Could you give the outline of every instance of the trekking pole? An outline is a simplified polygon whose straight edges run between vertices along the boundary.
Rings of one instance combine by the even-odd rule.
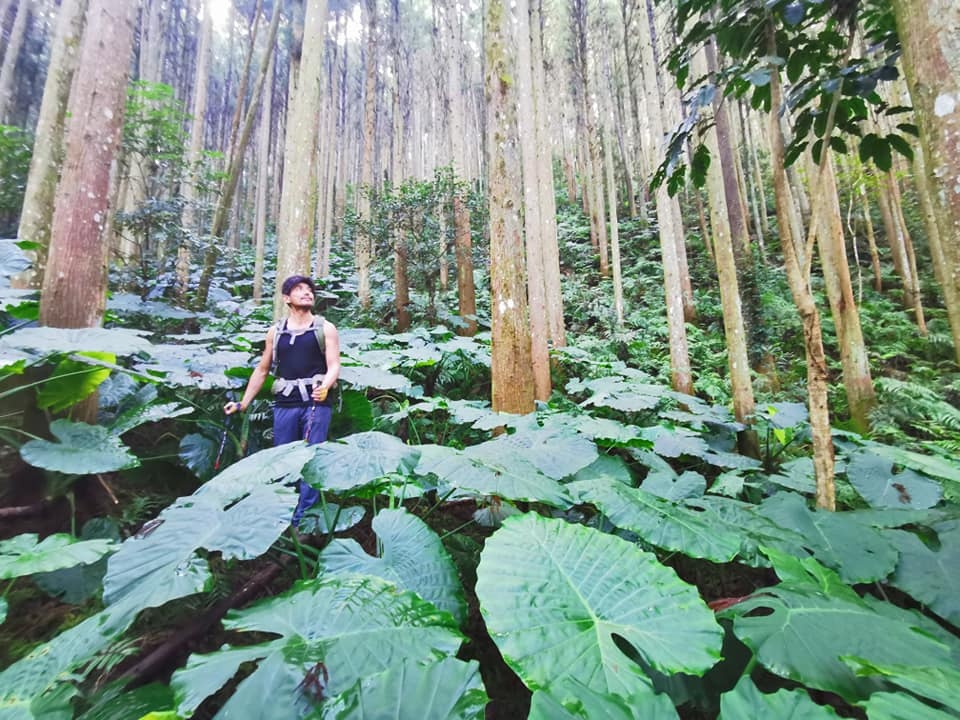
[[[213,468],[215,471],[219,469],[221,459],[226,443],[230,422],[230,416],[228,416],[224,423],[224,427],[218,451]],[[232,392],[227,398],[233,403],[233,395]]]
[[[309,413],[304,436],[304,440],[309,444],[310,433],[312,424],[313,422],[315,409],[316,405],[315,401],[311,401]]]
[[[229,425],[229,418],[225,423],[218,451],[213,468],[216,472],[219,468],[222,454],[224,450],[227,438]]]

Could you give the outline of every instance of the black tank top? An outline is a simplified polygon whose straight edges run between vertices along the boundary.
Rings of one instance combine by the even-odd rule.
[[[285,379],[309,378],[318,374],[325,374],[327,370],[325,353],[321,351],[313,326],[300,330],[287,330],[287,321],[285,320],[282,327],[277,345],[276,376]],[[290,406],[310,404],[310,400],[305,404],[296,388],[289,395],[277,394],[275,398],[278,405]],[[307,388],[308,395],[311,391],[312,386],[308,383]],[[320,404],[329,405],[329,399]]]

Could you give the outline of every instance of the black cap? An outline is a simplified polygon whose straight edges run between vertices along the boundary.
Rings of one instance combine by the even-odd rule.
[[[299,275],[293,275],[284,280],[281,290],[282,295],[289,295],[296,286],[302,283],[307,284],[310,288],[314,295],[316,295],[316,288],[314,282],[310,277]]]

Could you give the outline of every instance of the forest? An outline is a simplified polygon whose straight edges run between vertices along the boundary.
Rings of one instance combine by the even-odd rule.
[[[960,21],[953,0],[0,0],[0,720],[383,719],[565,720],[821,718],[947,720],[960,717]],[[279,286],[293,274],[313,278],[313,314],[336,324],[341,362],[327,441],[274,444],[272,377],[248,404],[243,391],[270,354],[275,323],[295,311]],[[290,525],[300,486],[320,492],[298,527]]]

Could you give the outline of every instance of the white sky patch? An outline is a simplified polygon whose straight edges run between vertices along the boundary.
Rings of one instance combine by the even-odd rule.
[[[934,109],[934,114],[938,117],[943,117],[952,114],[956,108],[957,104],[956,98],[947,93],[939,95],[935,100]]]
[[[205,0],[205,6],[210,11],[215,31],[224,32],[227,30],[227,23],[231,12],[232,0]]]

